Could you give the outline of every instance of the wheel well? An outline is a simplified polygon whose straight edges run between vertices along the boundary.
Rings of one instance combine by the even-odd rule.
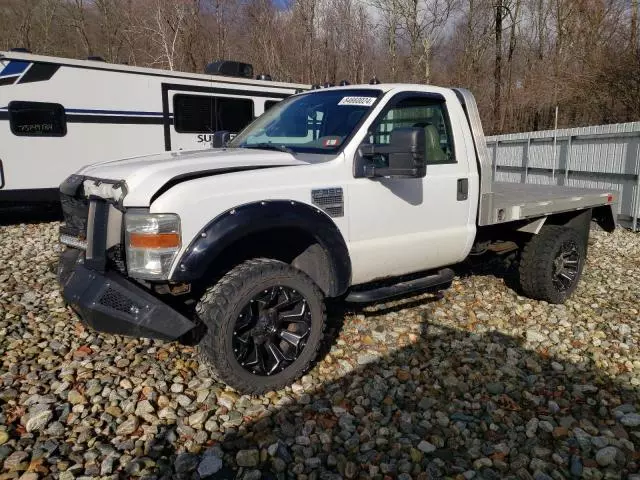
[[[548,226],[559,226],[570,227],[582,233],[586,242],[588,241],[590,221],[593,217],[605,230],[610,231],[603,225],[606,220],[607,208],[612,223],[611,211],[610,207],[605,206],[592,209],[564,212],[520,221],[511,225],[507,224],[479,228],[476,237],[476,248],[480,250],[484,249],[506,251],[505,244],[511,242],[521,249],[533,236],[538,235]]]
[[[203,281],[202,289],[216,282],[227,272],[240,263],[253,258],[268,258],[282,261],[291,264],[308,275],[325,294],[330,294],[331,292],[333,270],[329,253],[322,247],[312,235],[301,229],[293,227],[281,227],[252,233],[235,242],[223,250],[214,261]]]

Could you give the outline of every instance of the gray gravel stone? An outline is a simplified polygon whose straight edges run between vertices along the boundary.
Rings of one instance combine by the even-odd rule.
[[[175,469],[177,473],[186,473],[194,471],[198,466],[199,461],[197,456],[189,453],[181,453],[176,457],[175,464]]]
[[[489,382],[486,386],[487,391],[491,394],[494,395],[499,395],[503,393],[504,391],[504,384],[500,382]]]
[[[573,455],[570,460],[570,471],[572,475],[576,477],[580,477],[582,475],[583,469],[583,464],[581,459],[579,456]]]
[[[527,341],[536,343],[540,343],[546,340],[546,338],[543,334],[536,330],[531,329],[526,331],[526,337]]]
[[[637,325],[640,272],[627,259],[640,257],[640,237],[622,229],[611,235],[593,231],[584,278],[574,296],[562,306],[519,297],[502,278],[501,259],[481,258],[479,275],[459,275],[450,289],[346,311],[329,309],[328,330],[335,339],[327,356],[321,357],[308,374],[289,388],[256,397],[241,396],[211,379],[191,346],[101,334],[84,327],[62,301],[53,270],[60,248],[57,243],[59,223],[0,227],[0,342],[0,432],[9,432],[0,449],[0,462],[14,464],[16,479],[39,454],[43,458],[41,478],[135,477],[179,480],[205,476],[235,478],[255,478],[269,469],[281,479],[297,476],[302,480],[331,480],[341,478],[483,478],[574,478],[615,479],[637,473],[640,444],[637,389],[640,385],[640,330]],[[41,428],[26,433],[26,418],[52,414]]]
[[[618,451],[614,446],[608,446],[610,447],[605,447],[597,451],[595,458],[597,463],[601,466],[605,467],[610,465],[614,465]]]
[[[206,455],[203,459],[198,465],[197,472],[201,478],[205,478],[209,476],[213,475],[222,469],[223,465],[223,461],[219,457],[215,455]]]
[[[117,427],[116,432],[117,435],[130,435],[138,429],[139,425],[139,420],[136,416],[132,416],[127,418],[124,422]]]
[[[423,440],[418,444],[417,448],[421,451],[425,453],[430,453],[434,452],[437,448],[437,447],[429,442]]]
[[[377,355],[370,353],[362,353],[357,356],[357,361],[358,365],[367,365],[373,363],[374,363],[379,360],[378,359]]]
[[[22,420],[27,432],[35,432],[43,430],[51,419],[53,418],[53,412],[47,409],[43,409],[41,410],[37,410],[28,414],[24,416]]]
[[[21,463],[28,459],[29,455],[27,452],[21,451],[15,451],[5,459],[4,464],[4,469],[10,471],[12,470]]]
[[[620,420],[620,422],[624,425],[628,427],[634,428],[640,426],[640,414],[634,413],[625,413]]]
[[[236,462],[238,466],[245,467],[254,467],[258,466],[259,460],[259,451],[255,449],[249,450],[240,450],[236,455]]]

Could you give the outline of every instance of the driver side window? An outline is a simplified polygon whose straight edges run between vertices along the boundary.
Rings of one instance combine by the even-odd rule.
[[[369,142],[374,144],[383,145],[390,143],[391,134],[394,129],[404,127],[416,127],[425,129],[427,164],[439,164],[456,163],[450,125],[444,102],[432,98],[421,96],[404,98],[390,108],[383,116],[374,123],[370,130]]]

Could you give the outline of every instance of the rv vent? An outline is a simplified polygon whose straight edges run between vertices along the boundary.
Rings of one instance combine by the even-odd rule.
[[[29,49],[22,47],[21,47],[10,48],[10,52],[23,53],[32,53]]]
[[[249,78],[253,78],[253,65],[234,61],[226,61],[220,60],[208,64],[205,68],[205,73],[215,75],[219,75]]]
[[[95,61],[105,62],[104,58],[103,58],[100,56],[88,56],[86,60]]]

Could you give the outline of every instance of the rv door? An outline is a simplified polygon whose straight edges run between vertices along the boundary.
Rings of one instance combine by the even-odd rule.
[[[168,91],[168,102],[172,119],[169,131],[169,139],[165,138],[166,147],[170,150],[189,150],[207,148],[211,147],[214,131],[229,131],[233,137],[254,119],[256,112],[254,101],[251,97],[241,97],[197,91],[176,91]]]

